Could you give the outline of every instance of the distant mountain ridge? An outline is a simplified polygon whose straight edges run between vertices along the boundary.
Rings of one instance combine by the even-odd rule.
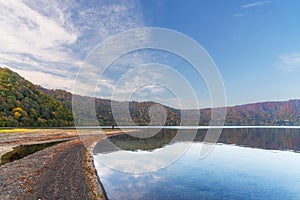
[[[226,118],[225,125],[230,126],[266,126],[279,125],[300,126],[300,100],[290,100],[288,101],[264,102],[241,105],[229,107],[226,108]],[[149,118],[144,114],[149,111],[149,107],[155,103],[153,102],[130,102],[130,112],[133,116],[137,116],[135,122],[140,122],[141,125],[147,125]],[[98,119],[100,119],[100,124],[105,125],[113,124],[113,118],[111,114],[110,104],[110,100],[96,99],[96,111]],[[72,95],[71,93],[61,90],[52,90],[40,88],[46,93],[61,101],[65,105],[71,105]],[[211,108],[196,110],[184,110],[192,118],[193,114],[200,112],[200,121],[199,125],[209,125],[211,113]],[[168,112],[168,116],[167,125],[180,125],[180,110],[165,106]],[[66,98],[60,98],[64,96],[69,96]],[[140,116],[139,112],[143,113]]]
[[[0,126],[4,127],[11,126],[68,126],[73,125],[72,110],[72,93],[62,90],[53,90],[34,85],[20,76],[16,73],[6,68],[0,68],[0,92],[1,96],[0,121]],[[267,126],[278,125],[290,125],[300,126],[300,100],[291,100],[279,102],[266,102],[249,104],[230,107],[225,108],[227,110],[225,125],[236,126],[269,125]],[[100,125],[110,125],[115,124],[111,109],[111,101],[105,99],[85,97],[74,95],[82,100],[81,108],[83,114],[88,102],[95,101],[96,115]],[[148,125],[150,121],[149,112],[150,107],[157,103],[153,102],[129,102],[129,109],[132,120],[139,125]],[[188,117],[186,121],[195,120],[193,117],[200,112],[199,125],[209,125],[211,113],[211,108],[198,110],[184,110]],[[176,109],[159,104],[167,110],[167,120],[165,124],[169,126],[176,125],[180,125],[180,119],[181,111]],[[93,125],[86,121],[80,121],[80,125]],[[122,125],[126,125],[128,119],[124,115]],[[126,102],[117,102],[125,105]],[[86,113],[88,119],[89,113]]]
[[[100,125],[107,125],[112,126],[110,125],[116,124],[113,117],[111,107],[111,101],[106,99],[95,98],[79,96],[80,95],[73,95],[76,97],[81,99],[81,107],[76,109],[84,111],[84,110],[91,100],[95,102],[96,115]],[[147,102],[137,102],[133,101],[129,103],[129,108],[131,117],[134,122],[139,125],[147,125],[150,123],[149,110],[151,106],[158,103],[149,101]],[[48,89],[38,86],[40,90],[54,98],[67,108],[71,110],[72,108],[72,93],[62,90],[54,90]],[[166,108],[167,112],[167,121],[165,125],[180,125],[180,112],[179,110],[162,105]],[[126,125],[129,123],[126,115],[122,116],[122,125]],[[96,125],[94,124],[89,124],[89,122],[81,122],[80,125]],[[116,102],[124,105],[128,102]],[[85,117],[88,118],[88,116]]]
[[[300,126],[300,100],[294,100],[284,101],[264,102],[256,103],[234,106],[226,108],[226,118],[225,125],[232,126],[281,126],[285,125],[290,126]],[[203,109],[199,111],[208,117],[211,109]]]

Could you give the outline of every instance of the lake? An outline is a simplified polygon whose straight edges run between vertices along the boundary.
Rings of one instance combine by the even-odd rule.
[[[97,172],[109,199],[281,199],[300,199],[300,129],[294,128],[228,128],[223,130],[221,136],[211,152],[205,158],[200,158],[200,151],[204,144],[203,141],[208,129],[193,130],[196,132],[195,139],[191,142],[184,138],[176,139],[177,130],[171,129],[164,129],[154,136],[147,138],[140,138],[125,134],[114,136],[106,140],[98,142],[94,149],[94,159]],[[180,130],[186,135],[193,134],[188,130]],[[141,130],[141,135],[146,130]]]

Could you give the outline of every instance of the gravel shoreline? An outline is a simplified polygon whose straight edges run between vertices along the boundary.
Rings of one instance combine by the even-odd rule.
[[[89,152],[82,143],[82,141],[77,139],[72,141],[64,142],[35,153],[19,160],[0,166],[0,200],[13,199],[106,199],[106,196],[102,188],[93,165],[93,159]]]
[[[76,130],[48,129],[41,129],[37,130],[31,130],[24,133],[20,132],[16,133],[0,134],[0,155],[12,150],[10,149],[21,144],[33,144],[70,139],[70,141],[60,143],[42,150],[18,160],[0,166],[0,200],[17,199],[51,199],[55,200],[60,199],[92,199],[103,200],[107,199],[105,192],[96,171],[91,153],[93,148],[97,142],[108,136],[112,135],[123,134],[127,132],[133,132],[138,130],[106,130],[104,134],[98,131],[87,130],[80,135],[77,134]]]

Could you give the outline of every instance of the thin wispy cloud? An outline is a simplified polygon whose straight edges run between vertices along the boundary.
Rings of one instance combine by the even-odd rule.
[[[290,72],[298,70],[300,70],[300,53],[298,52],[296,53],[288,54],[279,56],[280,64],[280,69],[284,71]]]
[[[245,14],[239,13],[235,14],[234,13],[233,17],[241,17],[245,16]]]
[[[259,1],[251,3],[245,4],[240,6],[241,10],[237,13],[233,14],[232,17],[236,18],[240,18],[246,16],[246,11],[247,13],[248,9],[251,9],[256,7],[260,7],[268,4],[272,2],[273,1],[268,1],[269,0],[265,1]]]
[[[242,5],[241,8],[246,9],[255,7],[259,6],[263,6],[267,4],[271,3],[271,1],[257,1],[259,2],[255,2],[247,4]]]

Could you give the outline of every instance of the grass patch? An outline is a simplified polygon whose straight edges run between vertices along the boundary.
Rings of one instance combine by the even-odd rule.
[[[21,128],[14,128],[10,129],[0,129],[0,134],[11,133],[18,133],[23,132],[21,133],[32,132],[37,131],[37,129],[33,129],[27,128],[29,129]]]

